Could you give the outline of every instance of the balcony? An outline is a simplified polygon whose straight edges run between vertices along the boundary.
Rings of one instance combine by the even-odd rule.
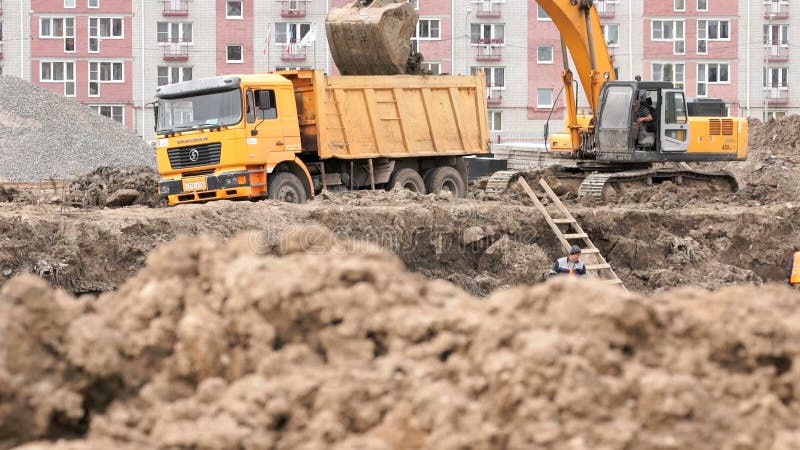
[[[184,16],[188,16],[189,10],[188,0],[163,0],[163,6],[162,15],[167,17]]]
[[[298,45],[297,43],[291,43],[289,44],[278,44],[279,48],[282,49],[281,56],[281,61],[287,62],[291,62],[304,61],[307,59],[307,47]]]
[[[504,41],[497,39],[483,39],[476,41],[477,44],[474,48],[476,61],[491,62],[502,61],[502,49],[501,45]]]
[[[765,96],[767,97],[767,101],[769,105],[783,105],[788,104],[789,100],[789,93],[787,87],[775,87],[771,88],[767,88],[765,92]]]
[[[593,3],[597,8],[600,18],[611,18],[615,17],[615,11],[616,3],[611,3],[610,1],[600,0]]]
[[[498,105],[502,103],[502,89],[501,91],[502,86],[494,85],[487,86],[487,105]]]
[[[764,7],[764,18],[769,20],[778,19],[785,19],[789,17],[789,7],[788,3],[765,2]]]
[[[785,62],[789,60],[789,50],[788,46],[780,45],[770,45],[765,47],[766,56],[768,62]]]
[[[502,3],[497,3],[493,1],[477,1],[473,3],[476,13],[475,12],[476,18],[500,18],[502,15]]]
[[[183,41],[179,39],[173,39],[165,43],[162,43],[163,59],[165,61],[185,61],[189,59],[189,46],[190,42]]]
[[[281,0],[281,17],[292,18],[301,17],[305,17],[307,14],[307,1],[303,0]]]

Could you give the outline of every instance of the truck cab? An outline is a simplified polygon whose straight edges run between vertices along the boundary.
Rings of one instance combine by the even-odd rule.
[[[268,74],[219,77],[189,81],[160,87],[157,92],[156,132],[158,136],[156,143],[158,169],[162,176],[158,190],[172,204],[226,198],[243,198],[264,197],[267,192],[266,175],[281,163],[293,163],[301,149],[293,85],[289,80],[279,75]]]

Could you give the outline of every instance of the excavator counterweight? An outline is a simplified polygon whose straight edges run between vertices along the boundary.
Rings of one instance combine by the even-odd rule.
[[[414,34],[418,15],[415,11],[412,4],[404,0],[356,0],[342,7],[331,9],[326,18],[326,32],[333,59],[340,72],[344,75],[391,75],[408,73],[407,66],[412,52],[411,39]]]

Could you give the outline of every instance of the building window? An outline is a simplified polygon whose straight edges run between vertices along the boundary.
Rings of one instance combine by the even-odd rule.
[[[99,87],[101,83],[120,83],[124,82],[124,77],[123,62],[89,62],[89,97],[95,97],[100,95]]]
[[[766,47],[770,45],[774,46],[779,45],[784,46],[788,46],[788,25],[783,24],[781,25],[764,25],[763,30],[763,42]]]
[[[42,17],[40,20],[40,38],[64,38],[69,37],[74,38],[74,18],[54,18]]]
[[[419,0],[410,0],[408,1],[413,4],[414,10],[419,10]]]
[[[708,0],[697,0],[697,11],[708,11]]]
[[[652,20],[651,40],[656,41],[673,41],[673,53],[677,55],[685,54],[685,45],[684,20]]]
[[[76,7],[76,0],[64,0],[64,8],[67,9],[71,9]]]
[[[789,68],[785,67],[775,67],[771,68],[764,68],[763,73],[764,80],[763,86],[766,88],[788,88],[788,78]]]
[[[424,71],[429,72],[434,75],[438,75],[442,74],[441,63],[437,62],[422,62],[421,67]]]
[[[75,62],[40,62],[40,82],[64,82],[64,95],[68,97],[75,97]]]
[[[489,121],[489,125],[490,131],[495,132],[502,132],[502,113],[499,111],[489,111],[488,115]]]
[[[158,22],[157,27],[157,42],[161,43],[172,42],[186,42],[191,43],[193,39],[192,30],[192,23],[188,22]]]
[[[537,3],[537,20],[544,21],[551,21],[551,19],[544,9]]]
[[[619,24],[603,24],[602,27],[603,33],[606,40],[607,46],[612,47],[619,47]]]
[[[284,44],[297,43],[311,31],[311,23],[276,23],[275,43]]]
[[[228,45],[226,52],[226,63],[243,63],[243,50],[242,45]]]
[[[767,115],[767,120],[772,119],[777,120],[784,117],[786,115],[786,111],[778,111],[770,110]]]
[[[116,121],[124,124],[124,106],[120,105],[89,105],[89,107],[99,114],[105,117],[110,118]]]
[[[441,40],[441,19],[418,19],[415,35],[413,39],[420,40]]]
[[[659,81],[672,82],[676,88],[683,88],[685,76],[685,67],[683,63],[654,63],[652,66],[652,81]]]
[[[226,19],[240,19],[243,17],[242,6],[242,0],[228,0],[226,10]]]
[[[186,81],[192,80],[193,67],[189,66],[183,67],[159,66],[157,70],[158,74],[157,82],[159,86]]]
[[[100,0],[87,0],[88,2],[88,8],[96,9],[100,7]]]
[[[505,83],[504,81],[505,77],[505,67],[471,67],[470,69],[471,75],[476,75],[479,70],[483,70],[486,76],[487,87],[492,88],[505,88]]]
[[[553,89],[549,88],[537,88],[537,108],[551,108],[553,105]]]
[[[124,26],[122,18],[99,18],[91,17],[89,20],[89,33],[90,37],[93,37],[107,39],[124,39]]]
[[[553,46],[537,46],[537,63],[542,64],[553,64]]]
[[[679,12],[685,11],[686,9],[685,0],[674,0],[674,11]]]
[[[471,44],[502,44],[504,41],[504,24],[484,24],[472,23],[470,31]]]

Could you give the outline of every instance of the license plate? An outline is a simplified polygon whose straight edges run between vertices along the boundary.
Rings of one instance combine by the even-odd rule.
[[[193,182],[184,182],[183,187],[185,192],[186,191],[203,190],[205,187],[205,182],[203,181],[195,181]]]

